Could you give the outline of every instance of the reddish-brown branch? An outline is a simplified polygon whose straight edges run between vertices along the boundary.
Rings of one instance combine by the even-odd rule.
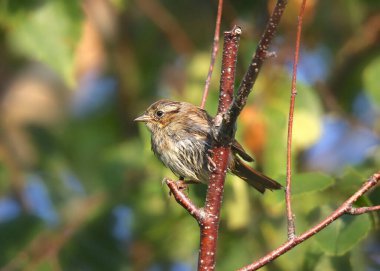
[[[204,108],[206,101],[208,96],[211,79],[215,63],[216,57],[219,47],[220,26],[222,14],[223,6],[223,0],[219,0],[218,3],[218,7],[217,14],[215,31],[214,36],[213,46],[210,63],[208,74],[206,80],[201,103],[200,108]]]
[[[230,149],[229,144],[232,136],[226,138],[219,136],[215,138],[217,142],[212,151],[212,160],[215,166],[210,178],[204,208],[197,208],[191,201],[178,187],[175,182],[166,179],[165,182],[178,203],[182,206],[196,219],[200,226],[200,247],[198,265],[198,270],[215,270],[215,261],[221,206],[222,202],[225,178],[229,159]],[[235,27],[230,31],[224,33],[224,42],[221,77],[220,84],[220,91],[218,112],[218,116],[222,116],[230,105],[233,99],[233,95],[238,44],[241,32],[240,27]],[[214,126],[219,125],[216,120]]]
[[[203,220],[204,216],[205,216],[203,210],[199,208],[198,209],[186,194],[182,192],[182,190],[178,188],[176,182],[168,179],[165,179],[165,183],[166,183],[177,202],[185,209],[189,212],[189,214],[193,216],[198,222]]]
[[[220,84],[220,89],[218,109],[218,115],[223,115],[227,110],[231,104],[233,100],[235,75],[236,63],[238,49],[238,45],[241,33],[241,28],[235,25],[232,30],[224,33],[224,46],[223,51],[222,66]]]
[[[202,271],[211,270],[215,270],[215,260],[221,207],[222,203],[225,179],[229,158],[230,150],[229,143],[216,138],[217,145],[212,149],[212,159],[215,165],[215,169],[210,176],[204,210],[206,214],[206,218],[200,223],[201,234],[200,239],[200,248],[198,264],[198,270]],[[230,31],[224,33],[224,41],[221,76],[220,83],[220,89],[218,113],[219,116],[223,115],[231,103],[233,95],[238,44],[241,32],[241,28],[235,27]]]
[[[370,212],[376,211],[380,211],[380,205],[376,206],[364,207],[360,207],[356,208],[351,206],[351,207],[347,209],[347,213],[353,215],[359,215]]]
[[[345,214],[352,215],[360,214],[372,211],[377,211],[380,209],[379,206],[366,207],[357,208],[353,208],[352,204],[356,202],[358,198],[362,196],[372,188],[378,184],[380,180],[380,171],[371,176],[371,177],[368,181],[364,183],[360,189],[355,193],[330,215],[325,219],[316,225],[299,236],[289,240],[285,243],[265,256],[253,263],[238,270],[241,271],[252,271],[258,269],[282,255],[294,247],[300,244],[314,235],[329,225],[337,219]]]
[[[292,166],[292,140],[293,122],[295,102],[297,93],[296,83],[297,81],[297,69],[299,53],[300,42],[302,29],[302,20],[306,4],[306,0],[303,0],[298,17],[297,32],[295,50],[294,57],[293,70],[293,74],[291,86],[291,92],[289,113],[288,124],[287,147],[287,158],[286,181],[285,198],[287,214],[288,234],[289,241],[295,237],[295,217],[292,211],[291,202],[291,188]]]
[[[200,222],[200,248],[198,262],[198,270],[200,271],[215,270],[216,260],[216,252],[220,217],[220,213],[222,202],[224,188],[224,184],[228,160],[229,154],[230,152],[229,147],[219,147],[213,149],[213,161],[215,162],[216,168],[210,177],[206,198],[206,201],[204,209],[206,214],[206,218]]]

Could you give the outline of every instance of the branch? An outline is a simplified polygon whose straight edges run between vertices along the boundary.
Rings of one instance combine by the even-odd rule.
[[[362,214],[373,211],[380,211],[380,206],[363,207],[359,208],[353,208],[352,205],[362,196],[372,188],[378,184],[380,180],[380,171],[370,177],[367,182],[365,182],[359,190],[355,193],[338,208],[326,218],[322,221],[310,229],[299,236],[289,240],[285,243],[255,262],[238,270],[241,271],[251,271],[256,270],[267,264],[303,242],[313,236],[336,220],[337,219],[345,214],[350,215],[357,215]]]
[[[288,123],[287,156],[286,184],[285,194],[286,210],[287,210],[288,238],[290,240],[295,238],[295,216],[292,211],[291,202],[291,187],[292,165],[292,140],[293,122],[295,102],[297,93],[296,85],[297,79],[297,68],[298,62],[300,41],[302,29],[302,20],[304,13],[306,2],[306,0],[303,0],[298,17],[297,32],[295,51],[294,57],[293,70],[293,75],[291,87],[291,93],[289,113]]]
[[[183,207],[196,219],[200,227],[200,247],[198,265],[198,270],[203,271],[210,270],[214,270],[216,262],[215,260],[221,207],[224,187],[224,183],[228,165],[230,151],[229,142],[224,144],[217,140],[212,151],[212,163],[216,166],[210,176],[208,188],[204,208],[197,208],[192,202],[178,187],[175,182],[166,179],[165,182],[178,203]],[[240,38],[241,30],[239,27],[235,27],[230,31],[224,33],[224,42],[220,88],[218,115],[222,115],[230,105],[233,99],[233,95],[238,44]],[[217,124],[214,120],[214,126]]]
[[[208,74],[206,80],[201,104],[200,108],[204,109],[208,94],[212,75],[216,58],[217,53],[219,48],[219,43],[220,27],[222,12],[223,4],[223,0],[219,0],[217,14],[215,31],[214,36],[213,47],[212,51],[210,64]]]
[[[376,211],[380,211],[380,204],[379,206],[375,206],[365,207],[356,208],[351,206],[347,209],[347,214],[354,215],[359,215],[370,212]]]
[[[179,189],[175,181],[169,180],[170,179],[165,179],[164,181],[169,188],[171,192],[176,200],[183,208],[189,212],[189,214],[193,216],[198,222],[203,220],[205,216],[205,215],[202,209],[196,207],[195,205],[185,193],[183,193],[181,189]]]
[[[220,141],[216,141],[216,145],[212,150],[212,160],[215,165],[215,169],[211,174],[208,187],[204,209],[207,215],[204,221],[200,223],[201,233],[200,248],[198,264],[198,270],[214,270],[216,262],[215,260],[221,207],[223,195],[225,178],[229,161],[230,149],[229,144],[220,144]],[[224,33],[224,43],[220,84],[220,90],[218,111],[218,115],[223,114],[232,102],[234,86],[236,64],[238,48],[238,43],[240,38],[241,30],[239,27],[235,27],[230,31]]]

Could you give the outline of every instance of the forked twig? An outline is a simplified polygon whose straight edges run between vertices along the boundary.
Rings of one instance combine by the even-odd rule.
[[[187,210],[197,221],[200,227],[200,247],[198,263],[198,270],[206,271],[215,269],[216,259],[216,251],[221,207],[224,188],[224,184],[229,158],[230,149],[229,144],[220,144],[217,139],[218,145],[212,149],[212,160],[215,167],[210,176],[208,188],[206,196],[205,205],[203,208],[197,208],[191,201],[177,186],[174,182],[166,180],[166,182],[177,202]],[[232,102],[234,86],[235,73],[238,45],[241,32],[241,28],[235,27],[232,30],[224,33],[224,42],[221,78],[220,83],[220,90],[218,115],[222,115]]]
[[[380,210],[380,206],[363,207],[359,208],[353,208],[352,205],[362,196],[371,189],[375,187],[379,183],[380,179],[380,171],[371,176],[368,181],[363,184],[360,189],[356,192],[338,208],[333,212],[329,216],[319,223],[299,236],[293,237],[295,238],[289,240],[285,243],[269,253],[260,259],[251,264],[239,269],[239,271],[253,271],[258,269],[277,258],[301,243],[313,236],[336,220],[340,217],[346,214],[351,215],[363,214],[368,212]]]
[[[286,0],[277,0],[275,7],[270,17],[266,27],[257,47],[255,53],[240,85],[237,94],[229,108],[224,116],[223,122],[219,129],[218,133],[225,134],[232,134],[233,132],[228,130],[233,128],[238,116],[241,112],[245,105],[249,95],[255,83],[264,61],[268,56],[269,53],[268,50],[271,43],[275,34],[284,11],[288,1]]]

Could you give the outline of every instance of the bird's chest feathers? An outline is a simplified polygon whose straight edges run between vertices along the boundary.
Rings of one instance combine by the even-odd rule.
[[[198,162],[202,162],[203,158],[201,153],[204,152],[206,147],[204,139],[203,140],[198,136],[194,136],[189,133],[180,133],[169,130],[165,130],[165,128],[152,134],[152,150],[159,158],[164,164],[168,165],[176,161],[185,159],[198,160]]]

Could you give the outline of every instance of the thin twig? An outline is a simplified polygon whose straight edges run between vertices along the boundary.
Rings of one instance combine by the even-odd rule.
[[[347,213],[353,215],[359,215],[370,212],[376,211],[380,211],[380,205],[376,206],[364,207],[360,207],[356,208],[351,206],[351,207],[347,209]]]
[[[220,26],[222,14],[223,6],[223,0],[219,0],[218,2],[218,6],[215,31],[214,36],[213,46],[210,63],[208,74],[206,80],[201,103],[200,108],[204,108],[206,101],[208,96],[211,79],[213,71],[217,53],[218,53],[219,46]]]
[[[287,158],[286,181],[286,185],[285,194],[287,215],[288,233],[288,240],[295,238],[295,216],[292,211],[291,202],[291,188],[292,166],[292,139],[293,123],[295,102],[297,93],[296,83],[297,81],[297,67],[298,63],[300,42],[302,29],[302,21],[306,4],[306,0],[303,0],[300,10],[298,18],[297,31],[296,43],[295,48],[293,68],[293,74],[291,86],[291,93],[289,113],[288,124],[287,147]]]
[[[368,181],[364,183],[360,189],[356,192],[338,208],[326,218],[322,221],[316,225],[299,236],[289,240],[285,243],[269,253],[265,256],[251,264],[239,269],[239,271],[253,271],[258,269],[277,258],[301,243],[313,236],[336,220],[337,219],[345,214],[354,215],[374,211],[380,210],[380,206],[365,207],[357,208],[358,214],[352,206],[357,200],[367,192],[378,184],[380,180],[380,171],[370,177]]]
[[[210,174],[210,178],[204,208],[197,208],[191,201],[178,187],[173,181],[165,180],[165,182],[178,203],[183,207],[196,219],[200,226],[200,247],[198,265],[198,271],[215,270],[215,258],[221,207],[226,173],[229,160],[230,147],[228,142],[224,144],[217,139],[217,144],[212,150],[212,160],[215,165],[215,170]],[[241,32],[240,27],[235,27],[230,31],[224,33],[224,42],[221,77],[220,84],[220,91],[218,113],[219,116],[223,115],[232,102],[233,95],[238,44]],[[218,124],[214,121],[214,126]]]

